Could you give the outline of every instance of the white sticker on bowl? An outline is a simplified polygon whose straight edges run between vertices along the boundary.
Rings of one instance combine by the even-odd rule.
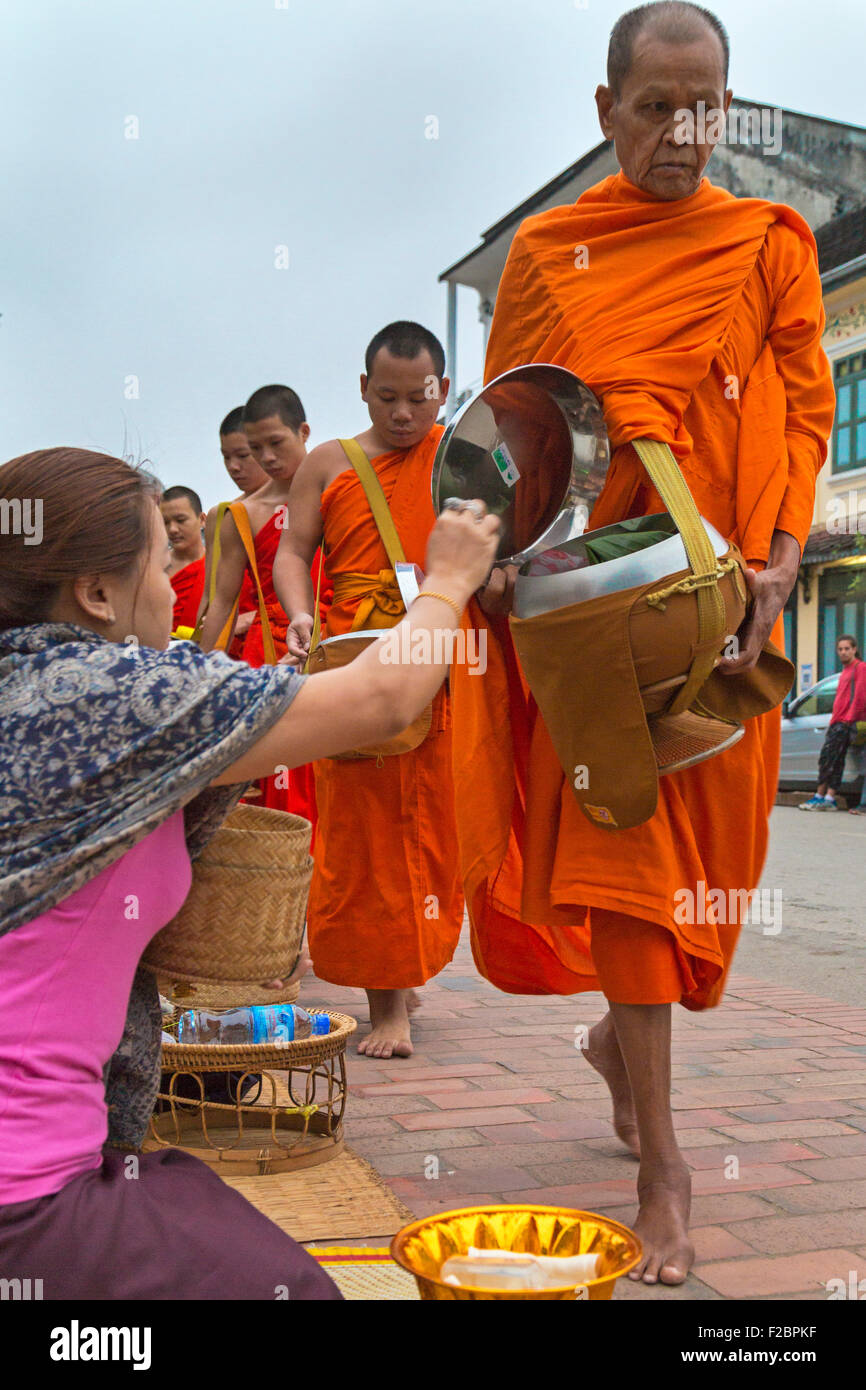
[[[519,480],[520,474],[514,461],[505,444],[501,443],[497,448],[492,451],[492,457],[504,481],[511,487]]]

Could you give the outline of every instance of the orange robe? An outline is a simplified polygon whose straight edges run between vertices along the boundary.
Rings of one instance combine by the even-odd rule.
[[[195,628],[198,611],[203,593],[205,573],[205,558],[203,554],[200,558],[189,563],[170,577],[170,581],[176,596],[173,610],[172,631],[176,631],[181,626]]]
[[[670,443],[703,516],[738,545],[753,568],[764,567],[775,528],[805,543],[834,410],[832,382],[820,342],[824,319],[813,236],[793,210],[754,199],[737,199],[705,180],[688,200],[658,202],[616,174],[586,192],[577,203],[532,216],[518,229],[499,289],[486,362],[486,380],[527,361],[549,362],[572,369],[601,398],[612,446],[611,469],[590,526],[664,510],[629,441],[645,436]],[[454,775],[461,859],[476,962],[486,978],[510,993],[568,993],[601,988],[600,975],[625,992],[607,996],[629,1003],[673,1001],[697,1010],[719,1003],[739,930],[739,902],[730,890],[753,890],[762,872],[778,773],[780,712],[750,720],[739,744],[703,764],[661,778],[657,811],[645,825],[614,832],[589,822],[580,811],[520,673],[505,619],[487,619],[473,600],[468,621],[488,631],[488,670],[483,680],[454,669]],[[725,911],[714,911],[710,890],[723,890]],[[694,893],[695,912],[684,910],[683,888]],[[672,967],[678,988],[667,994]],[[783,642],[781,617],[773,640]]]
[[[289,812],[303,817],[310,821],[312,828],[311,844],[315,842],[317,815],[313,764],[306,764],[258,781],[261,796],[253,798],[256,805]],[[286,635],[288,620],[274,589],[272,572],[274,559],[283,528],[277,525],[281,513],[275,512],[253,538],[258,572],[276,653],[277,661],[287,653]],[[255,587],[248,567],[244,582],[250,579],[250,586],[241,590],[241,597],[246,592],[250,597],[256,616],[243,641],[239,658],[256,668],[266,663],[262,622],[259,613]],[[322,606],[328,601],[330,587],[322,577]],[[318,561],[314,560],[312,575],[314,586],[318,578]]]
[[[380,990],[420,986],[451,960],[458,941],[463,913],[453,809],[449,699],[443,687],[434,698],[430,733],[416,750],[377,760],[321,760],[315,764],[319,826],[308,912],[308,940],[316,974],[332,983]],[[348,468],[328,485],[321,500],[327,569],[334,586],[334,599],[327,616],[325,637],[363,628],[390,628],[405,612],[377,529],[356,473]],[[443,428],[436,426],[412,449],[391,451],[372,460],[385,494],[408,561],[423,567],[428,536],[434,522],[431,498],[431,467]]]

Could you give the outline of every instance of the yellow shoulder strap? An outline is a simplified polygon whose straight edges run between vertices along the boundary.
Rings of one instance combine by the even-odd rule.
[[[367,455],[354,438],[338,440],[360,481],[392,568],[398,563],[405,563],[405,554],[379,479]],[[313,653],[320,642],[321,626],[319,605],[322,574],[324,567],[324,552],[322,551],[314,609],[314,622],[307,661],[303,669],[306,674]]]
[[[339,441],[348,459],[358,476],[366,496],[392,568],[398,563],[405,563],[405,555],[379,479],[368,457],[355,439],[340,439]]]
[[[717,583],[721,575],[713,547],[703,525],[692,495],[669,446],[647,438],[631,441],[652,482],[679,530],[695,580],[699,619],[699,642],[702,648],[695,658],[685,683],[670,706],[669,713],[676,713],[688,708],[713,669],[719,646],[725,636],[725,605]]]
[[[224,517],[231,504],[227,500],[218,504],[216,514],[208,592],[208,604],[212,602],[215,594],[216,586],[216,577],[221,551],[221,529]]]
[[[318,572],[314,609],[314,621],[307,658],[303,668],[303,674],[307,674],[312,656],[320,642],[321,632],[320,598],[322,578],[324,567],[324,541],[323,539],[319,553],[320,557],[319,574]]]
[[[201,615],[192,632],[191,640],[199,643],[204,619],[210,606],[213,601],[216,589],[216,578],[221,548],[221,530],[223,519],[230,503],[224,500],[218,504],[217,509],[210,561],[210,567],[207,596],[207,601]],[[216,645],[218,649],[223,649],[223,638],[227,643],[228,632],[234,620],[234,609]]]
[[[277,664],[276,651],[257,566],[255,549],[247,511],[242,502],[229,503],[229,510],[236,524],[250,567],[257,591],[259,612],[263,630],[263,644],[266,663],[270,665]]]

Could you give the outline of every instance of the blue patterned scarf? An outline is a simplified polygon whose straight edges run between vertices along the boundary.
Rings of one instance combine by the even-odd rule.
[[[288,666],[251,668],[220,653],[205,654],[191,643],[175,643],[166,651],[112,642],[73,624],[37,624],[0,633],[0,935],[47,912],[107,867],[182,807],[190,857],[201,851],[245,786],[211,788],[209,784],[275,725],[305,680]],[[158,1080],[159,1016],[154,977],[140,969],[133,988],[124,1038],[112,1063],[108,1085],[113,1141],[137,1146],[143,1136]]]

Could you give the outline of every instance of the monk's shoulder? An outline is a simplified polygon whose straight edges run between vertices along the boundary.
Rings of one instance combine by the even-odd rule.
[[[560,236],[566,231],[575,214],[575,204],[560,205],[531,215],[520,223],[513,241],[513,248],[519,253],[531,253],[534,248],[539,247]]]
[[[768,227],[759,259],[771,302],[777,301],[811,266],[815,283],[816,294],[820,297],[820,281],[818,277],[816,253],[810,231],[795,213],[790,217],[784,215],[771,222]]]
[[[769,262],[785,269],[795,266],[800,267],[817,260],[814,239],[810,228],[794,210],[784,207],[782,215],[772,222],[768,228],[765,240],[765,253]]]
[[[322,490],[350,465],[339,439],[331,439],[320,444],[310,451],[302,465],[306,480],[319,485]]]

